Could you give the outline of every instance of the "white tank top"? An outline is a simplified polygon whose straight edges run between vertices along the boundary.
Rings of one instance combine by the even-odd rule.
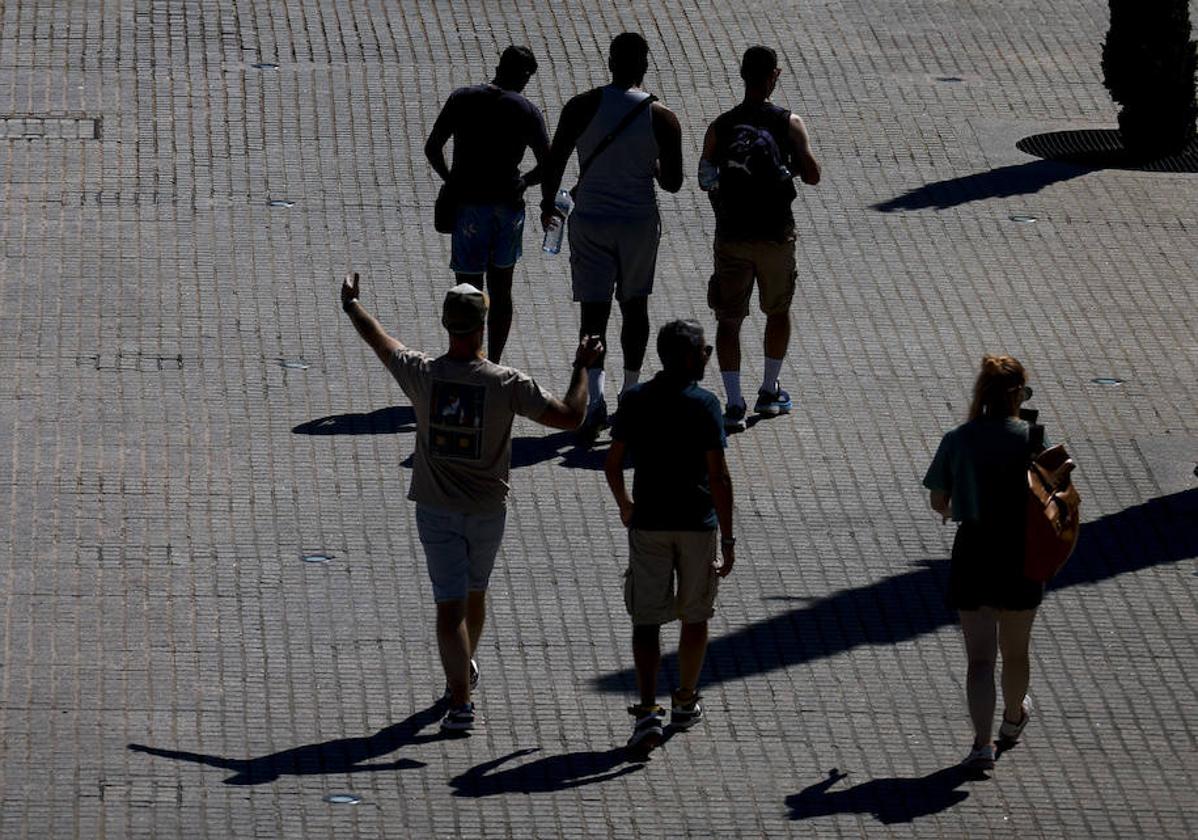
[[[659,149],[653,132],[649,105],[634,119],[592,163],[579,184],[574,212],[587,217],[601,218],[638,219],[654,216],[657,210],[654,180]],[[599,108],[595,116],[580,136],[576,144],[580,163],[588,158],[602,140],[635,105],[649,96],[643,90],[626,90],[609,85],[602,88]]]

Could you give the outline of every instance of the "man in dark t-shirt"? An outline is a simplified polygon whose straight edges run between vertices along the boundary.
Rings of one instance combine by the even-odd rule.
[[[625,576],[625,603],[633,623],[633,650],[641,703],[628,709],[636,719],[629,746],[643,752],[653,748],[663,737],[664,709],[656,703],[657,672],[660,664],[660,625],[680,618],[682,625],[678,654],[680,687],[673,697],[670,725],[684,730],[702,719],[697,684],[707,644],[707,622],[713,614],[718,580],[731,572],[735,559],[732,531],[732,486],[724,455],[726,441],[717,397],[697,385],[711,353],[698,322],[676,320],[662,326],[656,342],[664,370],[651,380],[629,388],[615,417],[605,473],[629,536],[629,567]],[[628,496],[623,470],[626,453],[634,468],[633,497]],[[716,560],[717,525],[721,536],[722,564]]]
[[[813,156],[804,123],[798,116],[768,101],[781,72],[774,49],[753,45],[744,54],[740,71],[746,87],[743,103],[718,117],[707,130],[699,167],[699,187],[709,192],[716,215],[715,268],[708,287],[708,302],[717,317],[716,351],[727,398],[724,425],[729,432],[745,430],[747,406],[740,387],[740,327],[748,312],[754,280],[759,290],[759,307],[766,316],[764,372],[754,411],[768,417],[790,412],[793,401],[780,384],[779,375],[790,337],[790,306],[796,286],[795,227],[791,204],[796,194],[791,174],[796,172],[805,184],[818,184],[821,170]]]
[[[449,187],[457,206],[450,266],[460,282],[482,287],[489,291],[488,356],[498,364],[510,330],[513,313],[511,294],[514,266],[522,254],[525,188],[541,181],[541,165],[548,156],[549,142],[544,119],[539,109],[521,94],[538,65],[528,47],[510,46],[503,52],[492,83],[455,89],[438,115],[425,146],[426,158]],[[530,146],[539,164],[522,177],[519,167]],[[453,165],[446,165],[443,146],[453,137]]]

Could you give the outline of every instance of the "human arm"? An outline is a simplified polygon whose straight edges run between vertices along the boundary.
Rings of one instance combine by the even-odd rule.
[[[607,483],[618,506],[622,523],[628,527],[631,522],[634,504],[627,491],[624,473],[624,464],[626,445],[623,440],[612,440],[604,465],[604,470]]]
[[[602,341],[596,336],[587,336],[581,340],[577,349],[570,382],[566,395],[563,399],[551,398],[543,412],[536,418],[536,422],[548,427],[566,430],[576,430],[585,418],[588,396],[588,380],[586,369],[597,360],[603,351]]]
[[[444,146],[453,134],[451,108],[453,100],[452,96],[442,109],[434,123],[424,147],[424,152],[426,157],[436,173],[448,184],[450,177],[450,171],[444,156]]]
[[[675,114],[659,102],[653,102],[651,106],[652,125],[659,152],[658,162],[657,181],[663,190],[676,194],[681,188],[684,179],[682,149],[682,136],[680,124]]]
[[[821,170],[811,151],[809,137],[802,119],[796,114],[791,114],[788,124],[788,135],[793,148],[794,158],[800,178],[806,185],[817,185],[821,179]]]
[[[717,567],[717,574],[723,578],[730,574],[735,563],[735,539],[733,535],[733,487],[723,448],[706,451],[708,478],[721,536],[721,548],[722,564]]]
[[[698,182],[701,189],[705,191],[709,191],[718,187],[718,167],[715,161],[717,140],[714,122],[707,130],[704,139],[698,167]]]
[[[932,490],[929,494],[930,507],[942,517],[942,523],[948,520],[951,515],[951,499],[949,495],[939,490]]]
[[[532,130],[528,142],[537,164],[521,178],[525,188],[541,183],[550,155],[550,144],[544,119],[539,110],[536,110]]]
[[[547,162],[541,166],[542,172],[541,186],[542,194],[541,210],[543,227],[547,229],[554,215],[558,215],[555,209],[555,201],[568,160],[575,148],[578,139],[596,114],[600,103],[601,91],[597,89],[577,96],[569,100],[563,110],[549,150]]]
[[[385,332],[377,320],[364,309],[359,300],[360,288],[359,276],[357,272],[346,275],[342,285],[340,295],[343,309],[348,315],[359,335],[371,347],[382,362],[387,365],[394,354],[405,349],[403,344]]]

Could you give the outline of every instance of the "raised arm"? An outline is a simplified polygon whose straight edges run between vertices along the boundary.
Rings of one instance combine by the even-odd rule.
[[[796,114],[792,113],[788,125],[788,134],[794,149],[794,156],[800,177],[803,182],[810,185],[817,185],[821,179],[821,170],[811,151],[809,137],[802,119]]]
[[[566,430],[573,430],[578,428],[585,418],[588,395],[588,380],[586,369],[597,361],[603,351],[602,341],[596,336],[588,336],[581,340],[577,350],[570,382],[564,399],[553,398],[542,414],[537,418],[537,422],[548,427]]]
[[[374,351],[384,365],[388,365],[394,353],[404,349],[404,345],[396,339],[386,333],[376,319],[366,311],[359,301],[360,285],[359,276],[356,272],[346,276],[341,289],[341,298],[342,306],[360,336]]]
[[[706,457],[709,483],[721,535],[721,552],[723,563],[716,571],[722,578],[730,574],[735,563],[735,539],[733,533],[733,492],[731,479],[723,449],[715,449],[706,451]]]
[[[597,89],[571,98],[564,107],[550,147],[547,162],[543,166],[541,211],[543,227],[547,228],[554,213],[554,204],[568,160],[575,148],[578,139],[597,113],[602,92]]]
[[[657,180],[662,189],[671,193],[677,193],[681,188],[684,178],[683,172],[682,137],[680,124],[675,114],[659,102],[654,102],[651,106],[651,116],[653,129],[659,150]]]

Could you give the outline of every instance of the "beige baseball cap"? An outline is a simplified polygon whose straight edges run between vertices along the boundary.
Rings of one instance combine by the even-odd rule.
[[[452,334],[467,334],[475,332],[485,324],[489,303],[489,299],[485,292],[468,283],[463,283],[453,287],[448,291],[444,300],[442,322],[444,327]]]

